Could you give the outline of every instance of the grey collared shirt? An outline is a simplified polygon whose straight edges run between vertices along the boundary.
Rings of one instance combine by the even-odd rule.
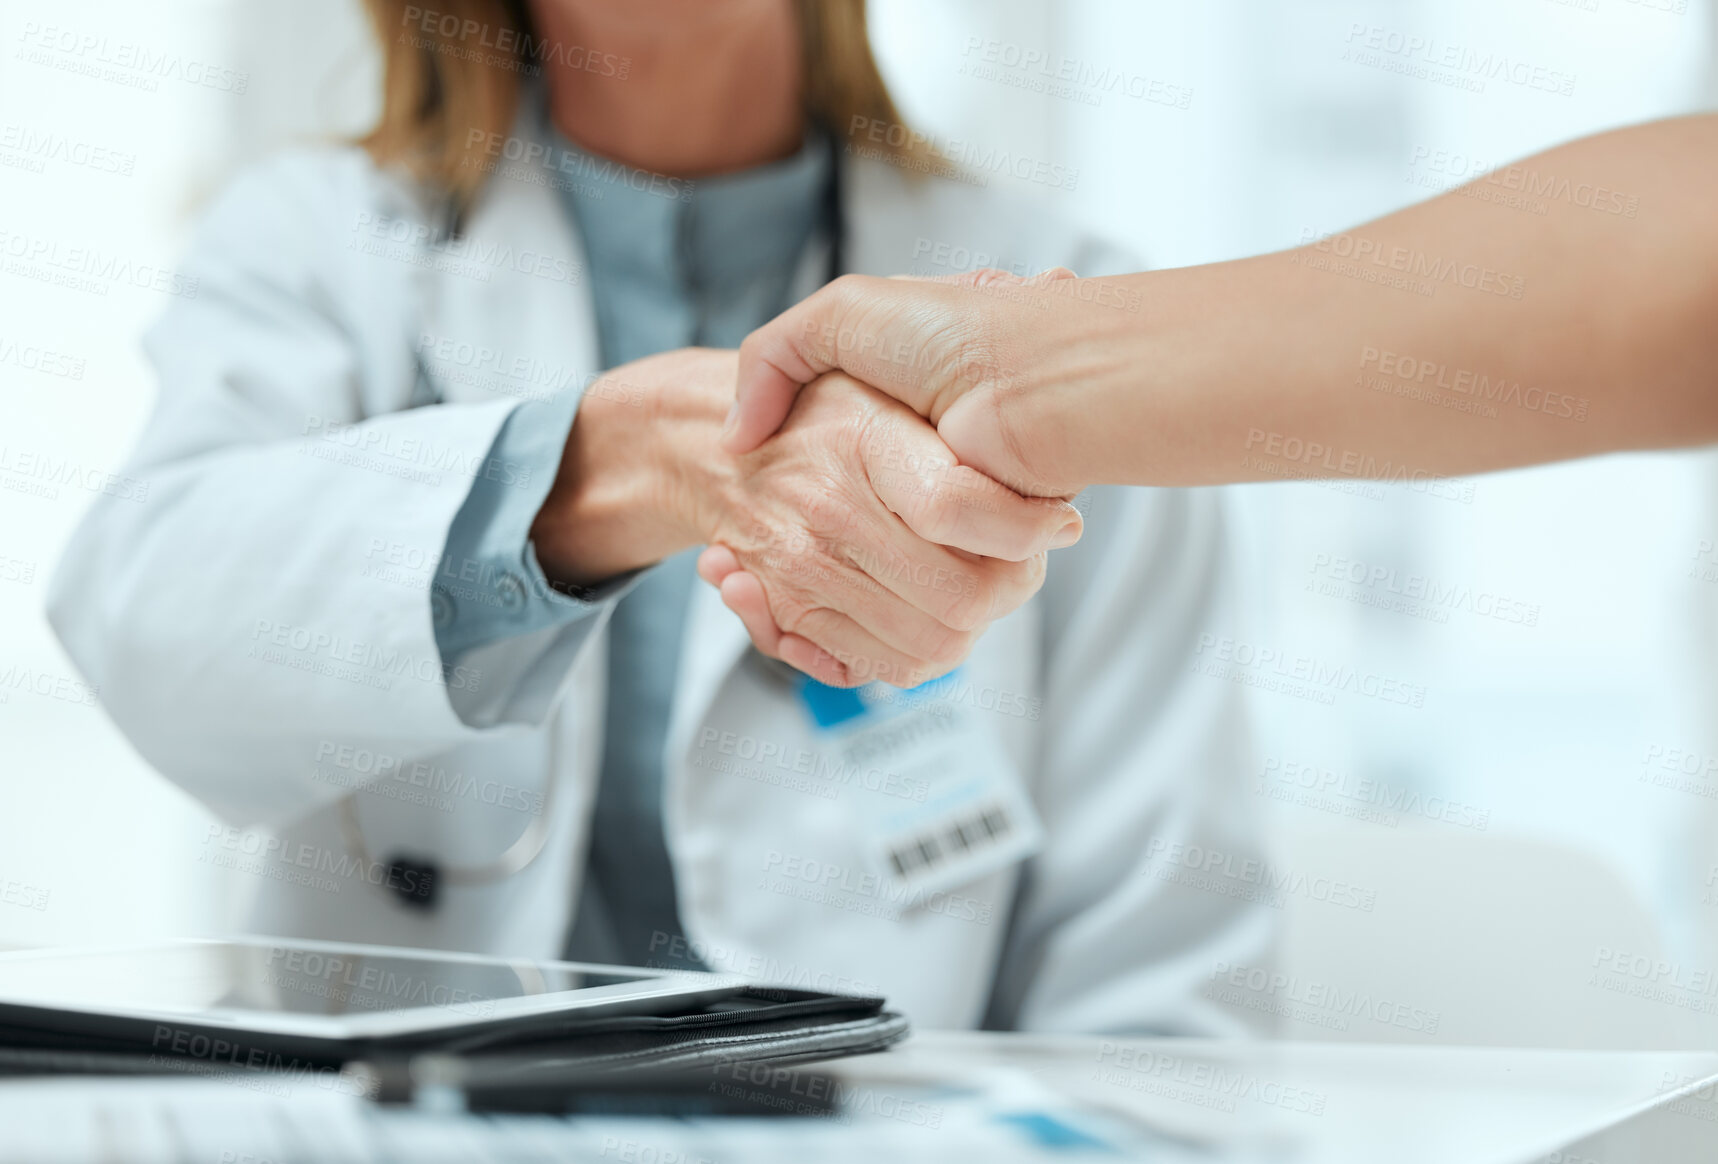
[[[666,951],[684,948],[661,818],[664,750],[694,569],[695,550],[577,596],[559,591],[547,581],[527,537],[556,469],[578,406],[576,396],[519,405],[501,428],[489,456],[499,462],[528,466],[541,489],[519,490],[479,478],[450,528],[443,561],[472,562],[479,577],[496,579],[494,601],[454,601],[450,589],[438,586],[432,596],[438,647],[449,665],[466,651],[514,636],[590,618],[612,605],[604,750],[583,896],[568,951],[573,957],[640,964],[679,962]],[[604,368],[684,346],[736,347],[748,332],[783,309],[804,248],[822,224],[834,159],[826,137],[812,134],[800,152],[785,161],[696,183],[670,183],[617,164],[593,159],[556,175],[567,211],[584,242]],[[558,140],[556,146],[580,157],[576,147]]]

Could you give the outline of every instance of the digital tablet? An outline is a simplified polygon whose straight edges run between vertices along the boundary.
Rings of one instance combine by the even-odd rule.
[[[14,1040],[24,1031],[36,1045],[54,1045],[56,1034],[87,1048],[96,1045],[184,1053],[175,1043],[225,1031],[253,1046],[283,1046],[327,1052],[400,1043],[421,1045],[467,1033],[563,1023],[584,1016],[673,1014],[739,993],[747,982],[738,976],[551,961],[513,960],[441,951],[258,937],[94,948],[61,948],[0,955],[0,1027]]]

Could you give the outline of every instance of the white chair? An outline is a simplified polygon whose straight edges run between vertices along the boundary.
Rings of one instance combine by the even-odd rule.
[[[1667,960],[1654,919],[1610,868],[1587,853],[1534,840],[1442,829],[1337,822],[1290,828],[1280,835],[1274,872],[1286,930],[1275,978],[1232,971],[1207,988],[1226,1004],[1275,1013],[1283,1039],[1623,1049],[1685,1049],[1718,1047],[1718,984],[1709,968]]]

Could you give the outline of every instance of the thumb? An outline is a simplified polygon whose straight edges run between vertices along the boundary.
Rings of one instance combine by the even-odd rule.
[[[1037,287],[1075,277],[1066,267],[1056,267],[1029,278],[989,268],[949,276],[878,278],[850,274],[835,280],[749,335],[740,349],[735,402],[723,432],[722,447],[732,454],[753,450],[778,429],[790,411],[799,388],[827,372],[840,370],[893,397],[927,418],[938,408],[947,408],[964,388],[960,366],[965,338],[1003,326],[1002,309],[978,307],[967,292],[1005,287]]]
[[[799,388],[825,373],[840,368],[844,323],[862,293],[864,277],[847,275],[833,281],[750,334],[740,347],[735,400],[722,433],[721,446],[728,452],[738,454],[751,451],[773,434],[787,417]]]

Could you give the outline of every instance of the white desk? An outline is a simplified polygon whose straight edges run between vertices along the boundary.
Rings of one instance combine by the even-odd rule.
[[[1520,1164],[1549,1156],[1557,1164],[1675,1164],[1718,1159],[1718,1090],[1700,1085],[1718,1078],[1718,1053],[1616,1053],[1309,1044],[1252,1044],[925,1033],[890,1053],[825,1065],[840,1079],[849,1117],[686,1121],[443,1116],[376,1107],[305,1082],[36,1080],[0,1083],[0,1161],[194,1161],[200,1164],[286,1164],[290,1161],[594,1160],[612,1164],[724,1164],[758,1159],[885,1162],[1117,1158],[1081,1150],[1087,1136],[1139,1158],[1169,1161],[1278,1161],[1311,1164]],[[1696,1095],[1678,1100],[1665,1086],[1685,1080]]]
[[[1612,1156],[1566,1151],[1560,1164],[1620,1164],[1718,1161],[1718,1053],[1633,1053],[1308,1043],[1245,1044],[1162,1040],[1104,1041],[1082,1038],[936,1033],[918,1036],[895,1052],[831,1065],[843,1078],[888,1087],[893,1081],[957,1079],[982,1069],[1016,1070],[1073,1104],[1098,1107],[1177,1138],[1247,1158],[1281,1159],[1320,1164],[1516,1163],[1536,1159],[1610,1128]],[[1659,1151],[1632,1155],[1626,1147],[1644,1133]],[[1685,1079],[1693,1096],[1677,1100],[1666,1088]]]

